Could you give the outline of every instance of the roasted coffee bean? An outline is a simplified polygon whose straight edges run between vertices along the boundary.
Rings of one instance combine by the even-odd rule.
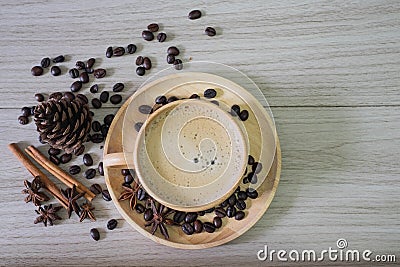
[[[191,99],[200,99],[200,96],[197,94],[193,94],[188,98]]]
[[[255,162],[252,166],[253,173],[254,172],[257,174],[261,172],[262,171],[262,167],[263,167],[261,162]]]
[[[23,107],[21,110],[22,116],[29,117],[31,114],[31,108],[27,107]]]
[[[73,68],[71,69],[70,69],[68,73],[69,73],[70,77],[74,79],[78,77],[79,77],[79,73],[78,69],[74,68]]]
[[[200,220],[196,220],[193,224],[194,228],[194,232],[199,233],[201,233],[203,230],[203,224]]]
[[[94,143],[100,143],[104,141],[104,138],[102,134],[96,133],[91,136],[91,141]]]
[[[214,224],[213,224],[209,222],[205,222],[204,224],[203,222],[203,227],[206,232],[211,233],[215,232],[215,228]]]
[[[74,100],[75,99],[75,95],[73,93],[69,92],[64,92],[63,97],[69,100],[70,101]]]
[[[125,48],[123,47],[116,47],[113,51],[113,56],[117,56],[117,57],[121,56],[125,54]]]
[[[234,206],[235,205],[237,200],[235,194],[232,194],[228,199],[228,203],[230,206]]]
[[[215,216],[213,219],[213,224],[215,227],[216,228],[220,228],[222,225],[222,221],[221,217]]]
[[[130,54],[132,54],[136,52],[137,48],[138,47],[134,44],[129,44],[127,47],[127,52]]]
[[[246,204],[244,200],[239,200],[235,203],[237,204],[235,205],[238,210],[242,210],[246,209]]]
[[[143,62],[143,66],[146,70],[150,70],[152,66],[151,60],[147,57],[144,57]]]
[[[71,161],[72,157],[72,154],[68,153],[64,153],[60,158],[61,163],[64,164],[69,163],[67,162]]]
[[[114,114],[109,114],[104,117],[104,122],[106,125],[110,126],[114,118]]]
[[[175,96],[172,96],[167,99],[167,103],[169,103],[179,100],[179,98]]]
[[[109,128],[109,126],[105,124],[104,123],[101,127],[101,132],[104,138],[107,136]]]
[[[128,174],[124,176],[124,182],[130,184],[134,181],[134,177],[130,174]]]
[[[258,193],[255,189],[251,188],[247,188],[246,191],[247,196],[252,199],[256,199],[258,197]]]
[[[110,194],[108,190],[106,189],[102,191],[102,196],[105,201],[111,201],[112,199]]]
[[[217,208],[216,208],[214,212],[215,212],[215,215],[222,218],[226,216],[226,212],[225,209],[221,208],[223,207],[219,207]]]
[[[145,210],[145,208],[142,204],[138,203],[137,203],[135,207],[135,211],[140,214],[144,212]]]
[[[181,60],[179,59],[175,59],[174,63],[173,64],[174,68],[177,70],[182,70],[183,68],[183,64]]]
[[[94,168],[90,168],[86,170],[84,174],[84,177],[87,179],[93,179],[96,175],[96,170]]]
[[[82,145],[79,147],[74,149],[74,155],[77,156],[81,155],[83,154],[85,150],[85,146],[83,145]]]
[[[100,79],[100,78],[104,78],[106,75],[106,70],[101,68],[94,70],[94,74],[95,78]]]
[[[147,41],[152,41],[154,38],[154,34],[152,32],[148,30],[144,30],[142,33],[142,38]]]
[[[231,111],[231,115],[236,116],[238,116],[240,113],[240,106],[236,104],[234,104],[233,106],[232,104]]]
[[[245,213],[244,212],[240,210],[240,211],[237,212],[235,216],[236,221],[237,220],[241,220],[245,217]]]
[[[219,106],[219,102],[216,100],[211,100],[210,102],[218,106]]]
[[[251,155],[249,155],[248,158],[248,163],[249,165],[253,165],[255,162],[255,160],[253,156]]]
[[[237,194],[238,201],[239,200],[245,200],[247,199],[247,195],[245,191],[239,191]]]
[[[136,58],[136,62],[135,62],[137,66],[139,66],[143,64],[144,60],[145,59],[141,56],[139,56]]]
[[[153,219],[153,211],[150,209],[146,209],[144,213],[144,219],[145,221],[149,221]]]
[[[216,35],[216,30],[212,27],[207,27],[205,30],[205,34],[206,34],[211,37]]]
[[[240,186],[239,186],[235,189],[234,193],[236,193],[240,192]]]
[[[210,213],[214,211],[216,209],[213,207],[204,211],[206,212],[204,213]]]
[[[167,37],[166,33],[162,32],[161,32],[157,35],[157,39],[159,42],[163,42],[165,41]]]
[[[115,105],[116,104],[117,104],[121,103],[122,99],[122,96],[118,94],[114,94],[114,95],[110,97],[110,102]]]
[[[81,94],[77,94],[76,97],[78,99],[82,102],[86,104],[88,104],[88,100],[89,101],[87,97],[85,95]]]
[[[204,92],[204,97],[208,98],[212,98],[216,97],[217,93],[215,89],[206,89]]]
[[[197,218],[198,217],[197,213],[192,212],[188,212],[185,217],[185,221],[186,223],[190,223],[194,222]]]
[[[159,29],[159,25],[156,23],[152,23],[148,25],[147,28],[150,32],[157,32]]]
[[[89,77],[87,72],[82,72],[79,77],[80,81],[83,83],[88,83],[89,81]]]
[[[82,61],[77,61],[75,65],[76,69],[81,70],[85,69],[85,63]]]
[[[69,167],[69,172],[71,175],[75,175],[79,173],[80,173],[81,170],[80,166],[76,165],[73,165]]]
[[[90,230],[90,234],[92,238],[96,241],[98,241],[100,239],[100,235],[99,231],[95,228],[93,228]]]
[[[53,92],[55,93],[51,93],[49,96],[49,100],[50,99],[60,100],[63,96],[64,95],[60,92]]]
[[[227,217],[231,218],[235,216],[236,214],[236,208],[233,206],[229,206],[226,210]]]
[[[109,97],[109,92],[107,91],[103,91],[100,95],[100,100],[102,103],[106,103],[108,101]]]
[[[85,65],[85,68],[88,69],[92,68],[95,63],[96,59],[95,61],[95,58],[89,58]]]
[[[142,201],[146,199],[146,192],[143,188],[139,188],[137,192],[137,199],[140,201]]]
[[[59,155],[61,153],[61,149],[59,149],[51,147],[50,149],[49,147],[48,153],[50,156],[53,155]]]
[[[106,56],[107,58],[111,58],[113,55],[113,49],[110,45],[106,50]]]
[[[99,132],[101,128],[101,125],[99,121],[93,121],[91,126],[93,131],[95,132]]]
[[[87,153],[85,155],[84,153],[83,160],[84,165],[88,166],[92,166],[93,164],[93,159],[91,155]]]
[[[42,68],[48,68],[50,66],[51,62],[50,63],[50,58],[47,57],[42,59],[40,64]]]
[[[166,60],[168,64],[173,64],[175,60],[175,56],[173,55],[167,55],[167,56]]]
[[[124,84],[122,83],[118,83],[114,84],[113,88],[113,92],[121,92],[124,88]]]
[[[53,155],[52,154],[49,158],[51,162],[55,164],[55,165],[59,165],[60,164],[60,160],[57,156]]]
[[[93,98],[92,100],[92,104],[93,108],[97,109],[101,108],[102,104],[102,102],[97,98]]]
[[[34,66],[33,68],[32,66],[31,73],[34,76],[39,76],[43,74],[43,68],[40,66]]]
[[[188,235],[192,235],[194,232],[194,227],[189,223],[183,223],[181,227],[183,232]]]
[[[90,189],[90,191],[96,195],[98,195],[102,193],[102,188],[99,184],[95,183],[96,184],[92,184],[89,189]]]
[[[258,176],[255,174],[254,173],[251,177],[249,174],[248,179],[251,184],[256,184],[258,181]]]
[[[24,116],[20,116],[18,117],[18,121],[21,125],[25,125],[29,123],[29,121],[28,117]]]
[[[191,20],[199,19],[201,16],[202,15],[200,10],[193,10],[189,12],[188,17]]]
[[[198,216],[204,216],[205,215],[205,211],[199,211],[197,212]]]
[[[130,170],[128,169],[121,169],[121,174],[125,176],[125,175],[129,175],[130,174]]]
[[[180,52],[178,48],[174,46],[170,46],[169,48],[168,46],[167,53],[168,55],[172,55],[176,56],[179,55]]]
[[[178,224],[182,223],[184,221],[186,214],[185,212],[181,211],[177,211],[174,213],[173,220],[174,222]]]
[[[138,109],[140,113],[145,114],[150,114],[152,107],[148,105],[140,105]]]
[[[108,221],[107,224],[107,228],[108,230],[112,230],[116,228],[118,224],[118,221],[114,219],[112,219]]]
[[[101,176],[104,176],[104,169],[103,162],[100,162],[98,165],[98,171]]]
[[[70,87],[71,91],[74,92],[78,92],[82,87],[82,82],[80,81],[76,81],[72,83]]]
[[[135,123],[134,127],[137,132],[139,132],[141,128],[143,125],[143,123],[142,122],[138,122],[136,123]]]
[[[60,55],[54,58],[53,59],[52,61],[55,63],[60,63],[65,61],[65,57],[62,55]]]
[[[246,121],[248,119],[249,115],[248,111],[246,110],[242,110],[239,115],[239,117],[242,121]]]
[[[136,73],[138,76],[143,76],[145,73],[145,68],[141,66],[139,66],[138,68],[137,66]]]
[[[163,95],[156,97],[155,102],[157,104],[166,104],[167,102],[167,98]]]
[[[90,92],[94,94],[95,93],[97,93],[99,89],[98,84],[95,84],[90,87]]]

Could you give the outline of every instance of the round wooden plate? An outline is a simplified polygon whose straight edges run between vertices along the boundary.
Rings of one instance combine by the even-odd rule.
[[[200,249],[220,245],[235,239],[253,226],[262,216],[268,208],[274,196],[279,182],[281,166],[281,151],[273,120],[255,98],[243,88],[238,85],[218,76],[205,73],[190,73],[186,72],[167,76],[149,84],[138,91],[127,100],[117,113],[110,128],[105,144],[103,158],[106,184],[116,207],[129,224],[142,234],[158,243],[173,247],[185,249]],[[243,220],[238,221],[233,218],[223,218],[223,226],[212,233],[196,233],[190,236],[183,233],[180,227],[167,225],[170,238],[166,240],[158,230],[153,236],[150,232],[151,227],[144,227],[143,215],[131,210],[128,201],[119,202],[118,199],[123,190],[122,185],[124,178],[121,174],[121,168],[133,168],[133,153],[130,153],[133,149],[137,135],[133,126],[138,117],[143,116],[142,121],[147,120],[145,116],[136,113],[137,106],[133,110],[132,102],[151,105],[156,96],[163,94],[169,96],[188,97],[193,93],[201,94],[205,88],[217,88],[218,93],[217,100],[229,106],[236,104],[249,110],[250,116],[244,125],[248,133],[252,133],[249,139],[250,154],[265,165],[264,169],[259,175],[258,184],[251,186],[256,188],[259,194],[258,198],[246,200],[247,207],[245,211],[246,215]],[[203,222],[208,221],[212,222],[215,213],[210,213],[200,217]],[[132,138],[123,138],[123,133],[129,125],[132,130]],[[273,135],[274,143],[262,141],[265,134]],[[267,153],[261,151],[272,147],[275,152],[270,157],[271,151]],[[248,188],[250,184],[241,185],[242,189]],[[227,90],[234,87],[233,91]],[[182,80],[186,82],[182,86]],[[262,123],[267,124],[262,127]]]

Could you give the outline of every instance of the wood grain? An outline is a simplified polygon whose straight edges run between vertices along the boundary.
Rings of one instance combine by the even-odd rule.
[[[259,264],[255,254],[267,244],[272,249],[327,249],[334,246],[338,238],[346,238],[350,249],[370,249],[376,254],[396,254],[399,259],[400,227],[399,201],[400,101],[399,87],[400,81],[400,3],[394,0],[340,1],[316,0],[248,1],[204,1],[197,3],[185,1],[148,1],[144,4],[130,1],[22,1],[15,2],[0,1],[0,146],[3,150],[0,163],[0,207],[2,231],[0,242],[0,265],[206,265],[228,265]],[[25,204],[21,193],[23,180],[30,177],[5,148],[8,143],[17,141],[38,146],[45,153],[45,148],[38,143],[34,125],[19,126],[16,119],[22,106],[35,105],[34,92],[50,93],[56,90],[68,90],[72,80],[65,73],[76,61],[96,56],[97,66],[109,69],[109,76],[98,82],[101,90],[110,90],[115,82],[125,82],[126,88],[123,93],[125,100],[148,76],[136,77],[134,61],[137,55],[150,55],[154,66],[150,75],[166,67],[165,52],[169,45],[179,46],[184,60],[210,60],[230,65],[246,73],[260,88],[273,108],[282,148],[282,174],[277,193],[268,211],[254,227],[241,237],[223,246],[200,251],[187,251],[168,248],[145,238],[125,223],[113,205],[100,199],[95,199],[97,222],[78,224],[78,218],[63,221],[51,228],[33,224],[35,215],[33,206]],[[54,78],[48,73],[40,77],[32,77],[29,70],[45,56],[54,57],[66,53],[67,61],[61,64],[64,75]],[[150,22],[159,22],[170,38],[164,43],[144,43],[139,34]],[[137,54],[107,60],[104,55],[107,45],[126,45],[131,42],[139,45]],[[200,8],[205,14],[199,21],[189,21],[185,16],[193,8]],[[100,228],[102,239],[95,243],[89,236],[89,230],[94,227]],[[104,227],[109,217],[118,219],[119,227],[111,232]],[[98,120],[117,109],[108,103],[96,116]],[[205,26],[215,26],[219,34],[213,38],[203,35]],[[99,162],[102,150],[89,146],[89,151]],[[104,185],[103,177],[97,177],[92,181],[81,180],[87,187],[94,181]],[[267,265],[287,265],[275,261]],[[324,265],[344,265],[327,261]]]

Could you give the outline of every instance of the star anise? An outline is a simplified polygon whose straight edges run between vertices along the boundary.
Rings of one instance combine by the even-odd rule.
[[[61,220],[61,219],[56,213],[63,207],[61,206],[57,206],[53,207],[51,203],[50,205],[46,205],[42,207],[40,205],[37,211],[36,209],[35,211],[39,216],[35,219],[34,224],[36,224],[40,222],[44,222],[43,223],[46,228],[48,222],[50,226],[52,226],[54,221],[57,220]]]
[[[82,222],[85,218],[89,218],[92,221],[96,221],[96,219],[92,211],[92,210],[96,209],[92,206],[91,202],[87,202],[81,205],[81,207],[80,222]]]
[[[140,186],[135,180],[133,183],[133,186],[131,187],[124,185],[123,186],[124,190],[121,194],[118,200],[121,201],[127,200],[128,199],[130,200],[129,203],[131,209],[133,210],[135,207],[137,203],[137,193],[140,188]]]
[[[150,201],[152,212],[153,210],[153,216],[152,220],[146,223],[145,227],[152,225],[151,233],[154,235],[158,227],[165,238],[165,239],[169,239],[169,235],[167,230],[166,225],[174,225],[174,223],[172,219],[168,218],[167,217],[175,211],[171,209],[166,207],[160,203],[157,209],[154,200]]]
[[[80,208],[77,202],[78,199],[82,197],[85,193],[84,192],[80,193],[77,192],[76,187],[74,184],[72,188],[67,188],[66,190],[62,190],[61,188],[61,191],[68,203],[68,209],[67,207],[68,217],[70,218],[73,210],[79,217],[80,209]]]
[[[25,202],[27,203],[31,201],[32,201],[35,206],[40,206],[41,202],[48,201],[49,197],[44,193],[43,192],[39,192],[40,188],[42,188],[42,184],[39,176],[37,176],[30,182],[27,180],[24,181],[24,186],[25,184],[26,189],[22,190],[22,193],[27,194],[28,194],[25,198]]]

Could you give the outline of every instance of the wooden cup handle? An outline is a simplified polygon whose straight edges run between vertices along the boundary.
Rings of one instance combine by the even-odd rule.
[[[103,156],[103,163],[104,167],[120,167],[133,166],[134,163],[133,158],[133,152],[128,153],[126,152],[119,152],[117,153],[113,153],[107,154]]]

